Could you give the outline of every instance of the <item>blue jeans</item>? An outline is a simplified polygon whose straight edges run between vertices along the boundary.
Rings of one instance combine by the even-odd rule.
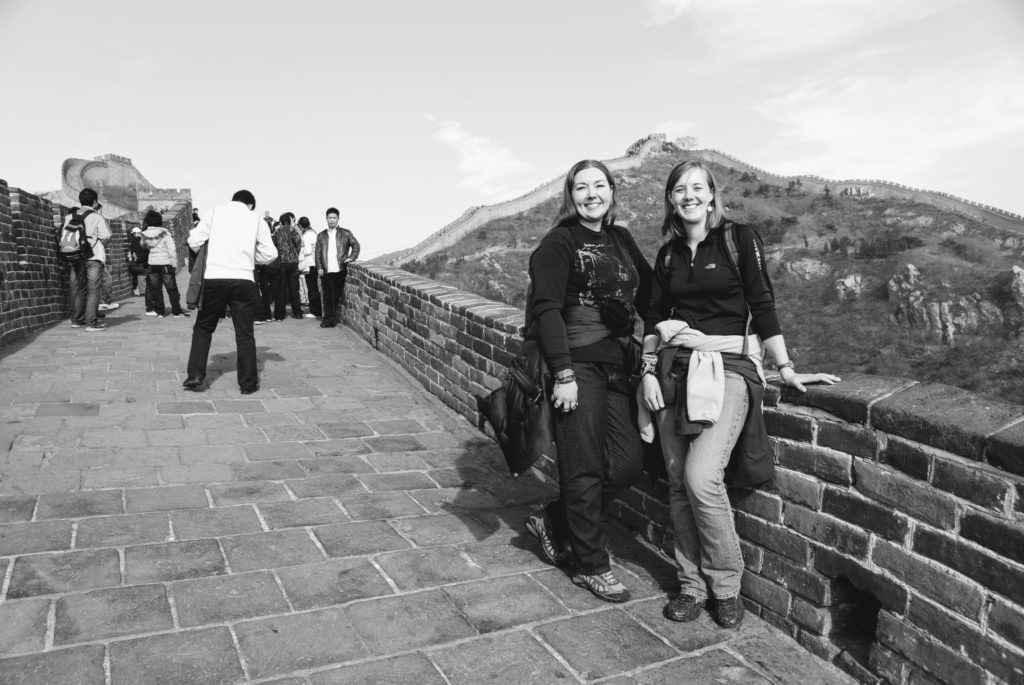
[[[96,260],[88,260],[71,266],[69,270],[69,277],[71,304],[71,321],[76,324],[91,326],[96,324],[98,307],[100,300],[100,292],[104,269],[104,263]]]
[[[180,301],[180,295],[176,280],[176,271],[173,265],[149,265],[147,276],[148,292],[151,296],[153,309],[159,316],[164,316],[166,312],[162,288],[166,288],[173,315],[178,315],[182,313]]]
[[[724,481],[724,472],[747,416],[750,401],[745,379],[732,372],[726,370],[724,402],[719,420],[696,436],[675,435],[675,407],[668,407],[655,415],[669,479],[670,510],[674,531],[674,551],[682,593],[702,600],[707,598],[709,590],[716,599],[736,597],[739,593],[744,565],[733,514]]]
[[[588,576],[611,570],[601,520],[604,512],[619,493],[636,481],[642,473],[643,449],[632,410],[633,392],[623,368],[613,364],[578,362],[573,364],[578,388],[578,409],[568,413],[555,412],[555,437],[561,497],[546,507],[546,515],[554,542],[570,541],[575,569]]]

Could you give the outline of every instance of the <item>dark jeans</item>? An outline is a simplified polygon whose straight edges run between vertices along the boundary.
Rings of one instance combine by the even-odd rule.
[[[299,276],[297,263],[282,263],[279,285],[275,302],[274,317],[279,320],[285,318],[285,307],[286,303],[290,304],[292,315],[300,318],[302,314],[298,283]]]
[[[71,265],[69,272],[70,295],[71,301],[71,319],[73,323],[83,325],[94,325],[97,321],[97,312],[100,299],[100,291],[104,268],[104,263],[96,260],[89,260]]]
[[[261,266],[257,266],[256,272],[258,291],[256,296],[260,304],[256,319],[265,321],[273,319],[272,308],[277,299],[280,288],[280,269],[269,270]]]
[[[574,565],[581,573],[592,575],[608,571],[610,566],[604,533],[600,524],[603,513],[619,493],[636,481],[641,476],[643,461],[642,444],[632,412],[633,390],[622,367],[614,364],[582,362],[573,364],[578,388],[578,409],[568,413],[555,412],[555,437],[561,497],[547,506],[546,512],[556,544],[567,539],[571,544]]]
[[[172,311],[175,316],[182,313],[180,301],[180,296],[176,280],[176,271],[173,265],[150,265],[147,272],[148,292],[152,299],[153,310],[160,316],[164,316],[166,312],[162,288],[166,288]]]
[[[338,319],[338,304],[343,300],[344,288],[347,275],[347,270],[334,273],[326,273],[322,274],[321,284],[323,304],[323,321],[326,323],[337,323]]]
[[[309,311],[317,317],[322,317],[323,307],[322,309],[321,295],[318,280],[318,275],[316,267],[310,267],[309,272],[304,276],[307,288],[307,296]]]
[[[219,321],[225,315],[226,307],[230,307],[232,322],[235,334],[238,384],[243,390],[258,387],[259,379],[254,331],[254,320],[258,306],[258,292],[254,282],[240,279],[205,279],[203,297],[195,321],[187,370],[188,377],[205,378],[211,339]]]

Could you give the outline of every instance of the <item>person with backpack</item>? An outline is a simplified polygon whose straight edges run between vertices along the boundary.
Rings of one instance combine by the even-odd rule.
[[[66,218],[62,228],[59,244],[59,255],[69,266],[69,276],[71,307],[71,328],[85,328],[86,332],[103,332],[107,327],[99,321],[98,309],[106,258],[105,243],[112,235],[109,226],[99,212],[101,208],[96,190],[85,188],[79,194],[80,206],[72,210]]]
[[[627,602],[631,593],[613,573],[600,518],[617,496],[641,476],[644,452],[633,415],[635,390],[629,381],[629,341],[634,329],[634,306],[642,312],[649,301],[652,270],[628,230],[616,223],[615,181],[604,163],[587,159],[572,166],[563,185],[561,208],[553,226],[530,257],[525,340],[536,340],[554,381],[551,391],[560,497],[527,517],[525,526],[539,540],[543,559],[553,565],[571,565],[571,581],[608,602]]]
[[[190,317],[189,313],[183,311],[181,307],[180,295],[176,280],[177,262],[177,250],[174,240],[169,231],[162,226],[162,215],[158,211],[150,209],[146,212],[143,222],[142,244],[149,250],[147,273],[148,288],[151,295],[154,316],[165,317],[166,313],[163,297],[163,289],[167,290],[172,313],[175,318]]]
[[[761,408],[764,388],[763,353],[768,351],[784,383],[804,392],[806,383],[839,383],[839,377],[823,373],[798,373],[788,354],[777,315],[773,290],[766,268],[763,242],[754,227],[726,221],[723,199],[712,171],[700,162],[688,161],[674,167],[666,180],[662,234],[669,240],[659,251],[655,264],[650,304],[645,320],[640,388],[642,409],[653,412],[668,475],[670,512],[680,592],[662,608],[665,618],[686,623],[698,618],[705,604],[720,627],[735,628],[743,621],[744,607],[739,595],[744,563],[725,481],[727,473],[732,487],[753,487],[773,477],[773,459]]]

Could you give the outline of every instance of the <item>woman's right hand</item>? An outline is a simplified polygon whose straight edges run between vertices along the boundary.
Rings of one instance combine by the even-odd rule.
[[[659,380],[654,374],[649,373],[642,376],[641,382],[642,386],[644,404],[649,411],[654,412],[665,408],[663,397]]]
[[[578,387],[576,381],[565,383],[555,383],[552,395],[551,400],[555,409],[563,413],[568,413],[576,409],[578,405]]]

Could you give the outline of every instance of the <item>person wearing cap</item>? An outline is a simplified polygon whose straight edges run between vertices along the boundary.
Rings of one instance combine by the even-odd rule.
[[[268,263],[279,257],[268,226],[255,212],[256,200],[249,190],[238,190],[231,201],[206,212],[190,233],[188,239],[189,247],[198,252],[205,245],[206,249],[203,285],[193,332],[184,388],[193,391],[202,391],[205,380],[211,340],[218,323],[229,306],[235,335],[237,380],[242,394],[250,394],[259,390],[259,373],[253,323],[257,313],[258,290],[254,279],[255,265]]]
[[[99,320],[98,310],[106,258],[105,243],[112,235],[106,220],[98,213],[102,206],[99,202],[97,192],[91,188],[84,188],[79,194],[80,207],[72,210],[73,214],[84,217],[85,234],[94,254],[88,260],[74,264],[70,268],[71,326],[75,328],[85,328],[86,332],[101,332],[107,329]],[[71,222],[73,215],[69,214],[64,223],[65,230]]]
[[[348,264],[356,260],[360,251],[360,245],[350,230],[339,226],[339,210],[331,206],[326,212],[328,228],[317,236],[315,252],[315,266],[320,277],[323,306],[321,328],[329,328],[337,325],[337,307],[343,296]]]

